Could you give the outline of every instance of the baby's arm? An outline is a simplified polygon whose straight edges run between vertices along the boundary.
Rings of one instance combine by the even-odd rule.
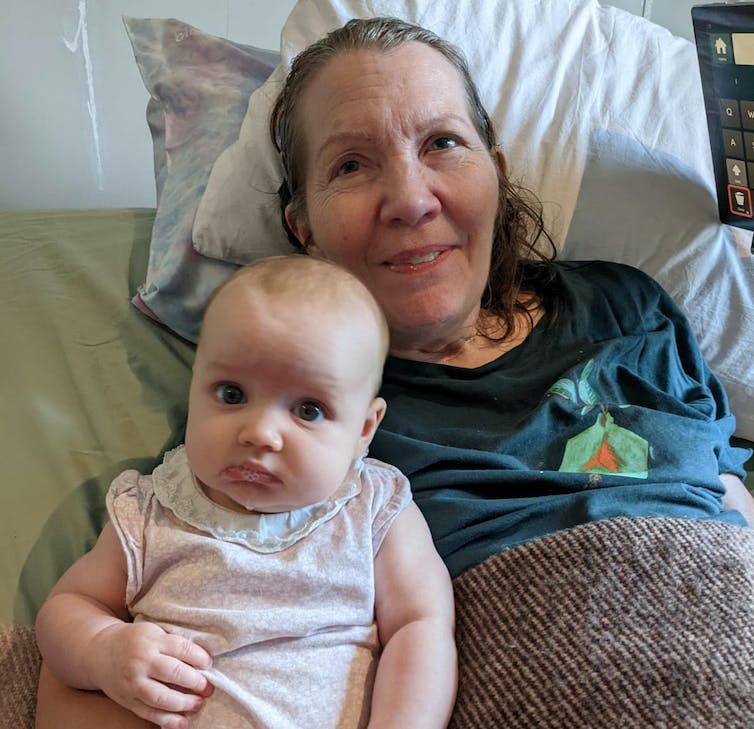
[[[40,611],[36,623],[37,641],[46,665],[57,678],[75,688],[101,691],[142,718],[170,729],[180,729],[188,725],[183,713],[197,711],[212,688],[197,668],[209,668],[211,659],[204,649],[182,637],[168,634],[159,626],[145,622],[132,623],[125,606],[126,580],[125,558],[114,529],[107,523],[93,549],[71,567],[56,584]]]
[[[456,650],[454,636],[454,608],[452,586],[446,567],[435,550],[427,525],[416,505],[412,501],[391,525],[375,560],[376,598],[376,617],[383,650],[377,669],[369,729],[408,727],[415,729],[441,729],[448,725],[454,703],[457,680]]]

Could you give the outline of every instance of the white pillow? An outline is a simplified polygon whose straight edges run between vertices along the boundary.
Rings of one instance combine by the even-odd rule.
[[[299,0],[285,25],[281,39],[281,65],[252,96],[238,139],[216,160],[194,222],[194,247],[204,255],[242,264],[261,255],[291,250],[282,231],[276,193],[281,178],[280,166],[267,132],[268,114],[292,58],[307,45],[353,17],[392,15],[419,23],[460,47],[467,56],[472,74],[495,125],[513,178],[534,191],[544,204],[545,220],[564,258],[604,258],[634,264],[656,277],[689,316],[708,361],[727,388],[741,435],[754,440],[754,262],[748,251],[750,236],[718,223],[705,115],[694,45],[645,20],[591,0],[440,0],[431,3],[414,0]]]

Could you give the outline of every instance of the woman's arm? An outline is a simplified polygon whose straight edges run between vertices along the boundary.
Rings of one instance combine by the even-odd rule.
[[[434,547],[427,525],[416,505],[412,501],[391,525],[375,561],[376,615],[380,638],[383,648],[377,670],[368,729],[407,727],[414,729],[441,729],[447,726],[454,706],[457,678],[456,650],[454,636],[455,619],[452,585],[446,568]]]
[[[723,506],[725,510],[729,510],[733,509],[739,511],[745,518],[749,527],[754,526],[754,498],[741,480],[737,475],[729,473],[722,473],[719,478],[727,489],[723,497]]]
[[[43,662],[39,680],[36,713],[36,729],[116,729],[153,729],[157,726],[140,718],[99,692],[77,690],[66,686],[52,675]]]

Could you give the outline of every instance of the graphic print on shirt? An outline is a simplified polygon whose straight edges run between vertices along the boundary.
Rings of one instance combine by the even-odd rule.
[[[576,381],[564,377],[555,382],[547,392],[545,397],[558,396],[581,407],[580,414],[584,416],[599,407],[599,412],[595,421],[582,432],[568,440],[560,467],[559,472],[621,475],[628,477],[646,479],[648,475],[648,462],[649,444],[643,437],[616,424],[606,405],[599,402],[599,397],[587,380],[594,367],[594,360],[589,360]],[[622,408],[631,407],[625,404]]]

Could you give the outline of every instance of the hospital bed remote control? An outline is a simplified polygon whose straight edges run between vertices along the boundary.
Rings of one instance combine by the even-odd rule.
[[[754,231],[754,205],[752,197],[754,192],[754,3],[696,5],[691,9],[711,146],[720,218],[722,222]]]

